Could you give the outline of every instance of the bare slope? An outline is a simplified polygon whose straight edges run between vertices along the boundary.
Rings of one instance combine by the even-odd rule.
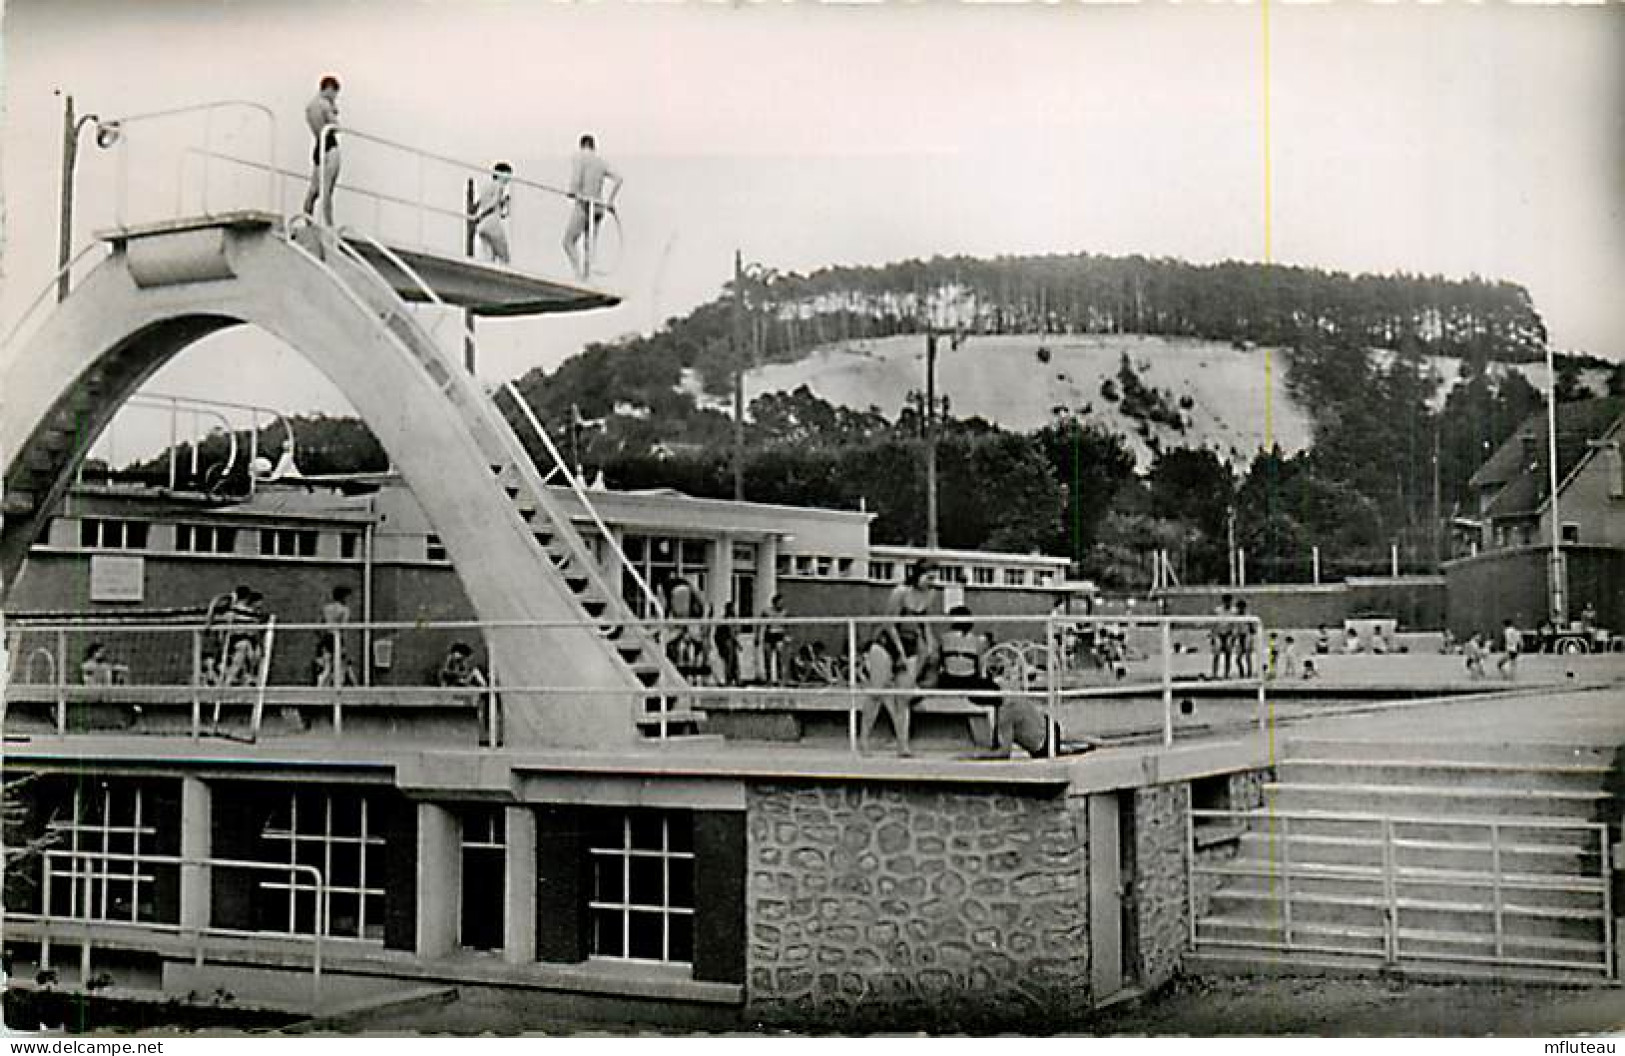
[[[1124,352],[1145,385],[1166,391],[1173,403],[1188,394],[1195,403],[1186,413],[1191,423],[1183,434],[1163,425],[1152,427],[1165,446],[1212,446],[1223,455],[1248,459],[1255,450],[1273,441],[1290,453],[1308,446],[1311,426],[1306,413],[1286,395],[1281,356],[1261,350],[1241,351],[1221,342],[1132,335],[969,336],[956,351],[945,340],[939,344],[938,387],[957,417],[981,416],[1013,430],[1029,430],[1046,424],[1054,408],[1089,409],[1092,418],[1128,439],[1144,465],[1151,456],[1136,423],[1100,394],[1104,380],[1116,378]],[[749,373],[747,392],[791,391],[803,384],[829,402],[860,408],[874,405],[892,417],[903,407],[909,390],[924,390],[924,339],[918,335],[823,346],[796,363],[771,365]],[[1039,360],[1040,347],[1050,350],[1049,363]]]

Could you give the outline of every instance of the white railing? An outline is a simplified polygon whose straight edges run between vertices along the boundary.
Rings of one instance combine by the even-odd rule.
[[[1174,652],[1176,635],[1206,634],[1220,617],[974,617],[977,629],[994,629],[1001,640],[982,652],[982,666],[998,689],[953,689],[869,669],[870,643],[893,618],[832,616],[642,621],[609,617],[587,620],[240,624],[8,623],[13,655],[49,654],[53,683],[14,682],[6,693],[11,715],[22,705],[46,706],[56,733],[68,734],[74,707],[134,708],[130,723],[139,729],[193,736],[232,735],[239,727],[223,724],[226,708],[247,710],[250,720],[237,734],[253,742],[269,731],[263,717],[267,705],[289,714],[288,735],[315,733],[310,719],[327,717],[332,736],[344,734],[348,713],[410,712],[419,708],[464,710],[474,715],[485,744],[500,746],[503,701],[554,695],[633,701],[635,723],[664,729],[687,713],[757,708],[845,714],[850,747],[887,702],[966,698],[992,723],[998,710],[977,698],[1023,701],[1042,712],[1048,730],[1066,723],[1075,735],[1150,738],[1174,744],[1180,691],[1234,693],[1245,704],[1230,726],[1263,729],[1267,723],[1263,678],[1210,681],[1201,670],[1205,657]],[[521,683],[490,667],[490,634],[528,632],[541,636],[586,627],[598,633],[649,633],[666,658],[657,680],[649,686]],[[1066,644],[1077,624],[1124,626],[1126,648],[1112,652],[1105,667]],[[222,686],[216,673],[242,638],[262,642],[251,682]],[[87,654],[94,642],[108,664],[122,670],[121,680],[86,685],[68,681],[73,657]],[[763,633],[770,624],[786,631],[783,669],[775,682],[743,677],[750,666],[762,671]],[[463,670],[449,673],[444,660],[460,642],[469,656]],[[932,615],[906,621],[939,629],[962,618]],[[1225,622],[1261,629],[1257,617],[1228,617]],[[371,643],[370,653],[349,648],[357,634]],[[189,723],[160,720],[188,708]],[[1045,754],[1057,752],[1057,737],[1047,736]],[[364,663],[368,679],[358,678],[354,669]]]
[[[350,184],[341,189],[370,203],[372,216],[371,235],[393,246],[414,248],[444,256],[466,256],[470,216],[465,204],[467,180],[473,180],[478,188],[491,176],[491,167],[440,154],[348,126],[331,124],[318,136],[317,167],[325,170],[330,134],[340,137],[341,168],[357,166],[350,144],[361,143],[391,155],[382,168],[398,178],[409,171],[413,191],[407,194]],[[595,259],[593,246],[610,230],[619,235],[619,217],[608,202],[575,198],[565,189],[514,174],[508,180],[511,211],[507,226],[513,258],[509,265],[544,273],[554,271],[542,262],[564,256],[561,237],[573,209],[587,206],[588,226],[585,241],[587,277],[609,274],[601,253]],[[396,206],[405,211],[404,222],[396,222],[389,209]],[[319,198],[315,213],[319,218],[328,212],[327,203]],[[545,215],[555,222],[549,226],[539,222]],[[562,216],[554,206],[564,205]],[[610,222],[600,221],[600,211]],[[334,214],[340,204],[335,196]]]
[[[1216,866],[1198,864],[1195,839],[1188,839],[1187,889],[1196,891],[1196,877],[1234,878],[1240,876],[1267,879],[1278,886],[1281,940],[1250,938],[1247,944],[1293,952],[1328,952],[1327,946],[1302,940],[1293,923],[1294,884],[1335,879],[1371,887],[1372,894],[1338,896],[1318,887],[1312,895],[1318,904],[1339,903],[1369,907],[1375,898],[1382,909],[1384,962],[1393,966],[1403,960],[1492,964],[1516,967],[1594,970],[1611,980],[1617,978],[1612,897],[1612,862],[1608,824],[1549,818],[1456,818],[1327,811],[1293,811],[1190,808],[1190,833],[1199,819],[1265,824],[1271,833],[1270,857],[1258,860],[1232,859]],[[1542,916],[1541,909],[1507,901],[1508,891],[1558,892],[1594,896],[1601,959],[1569,961],[1509,954],[1508,918]],[[1491,918],[1492,956],[1406,948],[1399,915],[1419,901],[1403,894],[1408,884],[1490,891],[1490,904],[1468,903],[1468,907]],[[1575,849],[1576,859],[1597,855],[1597,873],[1518,874],[1503,867],[1509,833],[1577,833],[1592,846]],[[1349,829],[1340,842],[1374,851],[1375,863],[1368,865],[1313,863],[1293,860],[1291,846],[1293,822]],[[1489,869],[1435,868],[1401,863],[1404,851],[1420,849],[1473,852],[1490,856]],[[1484,842],[1406,838],[1403,831],[1418,828],[1487,834]],[[1191,944],[1201,943],[1197,913],[1191,912]],[[1540,945],[1541,937],[1524,934],[1517,937],[1518,945]],[[1330,952],[1351,952],[1340,946]]]
[[[646,612],[661,613],[665,610],[660,598],[624,551],[617,537],[600,515],[587,490],[576,473],[569,464],[534,411],[512,381],[505,381],[502,387],[520,411],[526,422],[542,442],[554,466],[542,483],[552,478],[555,472],[561,473],[614,559],[614,567],[619,567],[631,578],[646,605]]]
[[[93,941],[89,925],[104,924],[191,937],[195,964],[201,967],[206,961],[205,939],[211,937],[269,936],[311,941],[312,1007],[320,1007],[323,992],[324,948],[329,917],[330,894],[321,869],[309,864],[281,863],[208,856],[199,857],[151,854],[129,854],[84,848],[46,850],[42,856],[41,911],[37,914],[7,911],[9,919],[39,925],[40,970],[51,968],[51,945],[59,930],[61,938],[79,947],[82,980],[89,980]],[[311,877],[314,901],[313,931],[308,934],[296,931],[259,931],[247,933],[238,930],[92,915],[79,911],[78,884],[69,888],[74,896],[66,913],[53,911],[52,896],[57,862],[67,861],[69,880],[85,882],[84,907],[97,904],[91,889],[97,879],[106,884],[139,882],[141,866],[163,866],[184,869],[217,868],[270,872],[280,875]],[[113,873],[108,868],[113,862],[129,866],[129,872]],[[101,872],[99,878],[94,868],[99,865]]]
[[[195,184],[188,177],[187,159],[196,151],[216,154],[221,121],[232,114],[263,126],[259,163],[273,166],[277,148],[277,122],[274,112],[264,104],[242,100],[223,100],[114,118],[101,123],[117,131],[117,140],[108,148],[114,157],[113,222],[115,227],[190,216],[213,216],[241,210],[263,211],[286,219],[287,211],[275,179],[268,175],[251,186],[215,178],[209,166],[204,166]],[[160,181],[147,185],[140,208],[131,205],[131,168]],[[173,190],[174,206],[172,211],[147,204]]]

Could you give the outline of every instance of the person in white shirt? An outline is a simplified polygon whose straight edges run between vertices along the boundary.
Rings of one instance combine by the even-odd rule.
[[[473,216],[477,241],[495,263],[507,265],[511,258],[506,221],[511,210],[511,166],[504,161],[493,165],[491,178],[477,200]]]
[[[578,153],[574,156],[568,193],[572,201],[571,213],[563,239],[563,247],[576,277],[585,281],[590,273],[598,230],[606,211],[611,211],[622,184],[622,177],[597,153],[594,136],[587,134],[580,137]],[[584,253],[578,252],[577,242],[583,243]],[[604,191],[606,182],[610,185],[607,196]]]
[[[1497,665],[1499,671],[1506,680],[1510,681],[1516,678],[1517,662],[1521,650],[1522,640],[1521,633],[1513,624],[1511,619],[1503,620],[1503,639],[1504,653]]]
[[[305,114],[314,142],[312,153],[312,174],[303,209],[304,214],[313,216],[316,203],[321,200],[323,221],[328,227],[333,225],[333,200],[340,169],[340,157],[337,132],[327,126],[338,124],[339,113],[336,101],[340,90],[340,81],[330,74],[321,79],[318,93],[307,105]],[[324,128],[326,132],[325,152],[323,142]]]

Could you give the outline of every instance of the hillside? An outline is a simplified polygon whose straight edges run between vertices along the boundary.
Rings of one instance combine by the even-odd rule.
[[[1226,342],[1134,335],[1045,335],[968,336],[958,349],[939,341],[938,390],[958,417],[979,416],[1008,430],[1025,431],[1043,427],[1056,407],[1089,411],[1089,419],[1124,438],[1142,469],[1155,457],[1142,431],[1142,422],[1124,414],[1122,403],[1102,397],[1103,383],[1116,379],[1125,353],[1145,386],[1163,390],[1188,421],[1183,431],[1157,423],[1145,427],[1164,447],[1208,447],[1233,464],[1244,465],[1256,450],[1278,444],[1288,456],[1311,446],[1312,415],[1287,391],[1284,355],[1261,348],[1242,349]],[[746,373],[746,391],[752,400],[766,392],[790,392],[804,385],[823,400],[859,411],[873,407],[895,419],[911,392],[924,390],[925,340],[919,334],[824,344],[797,361],[771,364]],[[1460,359],[1434,355],[1425,361],[1441,382],[1430,404],[1438,410],[1459,377]],[[1515,370],[1542,391],[1546,383],[1544,364],[1490,364],[1492,375]],[[702,404],[727,413],[731,405],[725,399],[706,397],[691,374],[682,387]],[[1605,371],[1585,370],[1580,379],[1598,393],[1606,390]],[[1372,361],[1385,365],[1393,356],[1376,351]],[[1039,349],[1048,349],[1049,363],[1040,361]],[[1270,421],[1266,430],[1266,381]]]
[[[938,389],[957,418],[979,416],[1015,432],[1038,429],[1051,420],[1053,408],[1089,409],[1089,420],[1123,436],[1143,466],[1154,457],[1137,421],[1123,414],[1122,403],[1102,397],[1102,383],[1116,377],[1125,353],[1145,385],[1164,391],[1176,405],[1189,396],[1188,427],[1181,432],[1163,424],[1147,427],[1163,446],[1210,446],[1226,458],[1248,459],[1266,440],[1266,358],[1263,350],[1241,351],[1221,342],[1133,335],[968,336],[957,350],[946,341],[939,342]],[[745,389],[752,398],[766,391],[790,392],[803,384],[830,403],[862,410],[872,406],[895,419],[911,391],[924,389],[925,341],[918,335],[822,345],[797,362],[772,364],[748,373]],[[1275,356],[1268,385],[1273,441],[1291,454],[1308,446],[1311,438],[1309,417],[1287,396],[1281,359]],[[1049,363],[1040,361],[1039,349],[1048,349]]]

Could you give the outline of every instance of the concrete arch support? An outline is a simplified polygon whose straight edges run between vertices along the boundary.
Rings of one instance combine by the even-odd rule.
[[[223,224],[116,240],[112,252],[21,348],[6,349],[0,443],[5,462],[6,516],[0,527],[0,574],[9,585],[92,442],[118,409],[157,369],[200,338],[232,325],[256,325],[296,349],[331,380],[373,430],[433,522],[482,621],[581,621],[585,613],[557,570],[541,556],[531,531],[501,488],[473,430],[482,427],[475,416],[457,404],[383,317],[405,313],[405,305],[369,306],[323,265],[282,239],[272,226]],[[491,630],[486,639],[507,686],[581,686],[616,691],[593,694],[512,690],[503,693],[507,740],[516,744],[625,745],[637,739],[632,714],[638,683],[596,627]]]

